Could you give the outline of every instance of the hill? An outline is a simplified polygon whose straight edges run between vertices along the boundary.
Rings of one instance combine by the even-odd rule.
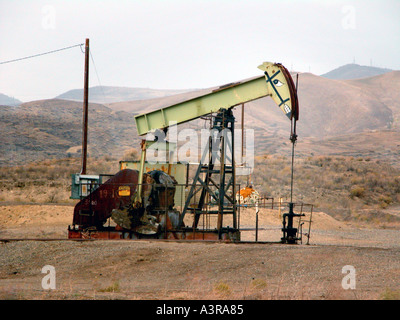
[[[400,83],[400,71],[394,71],[383,75],[359,80],[331,80],[308,73],[299,74],[299,85],[298,92],[300,104],[300,119],[298,123],[298,132],[300,137],[313,137],[318,138],[376,130],[385,130],[399,127],[400,111],[400,93],[396,88]],[[287,136],[290,129],[290,124],[270,98],[267,97],[247,103],[245,109],[245,127],[254,129],[259,136]],[[192,98],[211,90],[211,89],[199,91],[194,91],[163,98],[114,103],[106,105],[112,109],[130,112],[135,114],[147,112]],[[234,114],[239,122],[241,119],[240,108]]]
[[[371,77],[378,75],[385,74],[394,70],[369,66],[363,66],[356,64],[349,64],[342,66],[320,76],[330,79],[345,80],[362,78]]]
[[[125,101],[159,98],[178,94],[189,90],[163,90],[159,89],[139,88],[120,87],[108,86],[97,86],[89,88],[89,101],[96,103],[109,103]],[[83,89],[75,89],[66,92],[54,98],[56,99],[60,99],[78,101],[83,101]]]
[[[80,153],[82,141],[82,103],[56,99],[43,100],[26,103],[17,108],[5,107],[0,109],[0,138],[2,142],[0,150],[0,165],[10,165],[52,158],[59,158],[76,155]],[[136,132],[132,115],[122,111],[114,111],[102,105],[90,103],[89,108],[88,152],[90,156],[123,154],[124,150],[137,146],[134,139]]]
[[[298,91],[300,104],[300,118],[298,124],[298,155],[322,154],[363,156],[381,159],[388,157],[394,165],[397,161],[397,147],[400,143],[399,131],[400,125],[400,91],[397,89],[400,83],[400,70],[377,76],[353,80],[333,80],[307,73],[300,74]],[[43,159],[79,155],[81,144],[82,120],[82,102],[57,99],[51,99],[25,103],[18,107],[0,107],[0,138],[3,142],[0,146],[0,165],[9,165]],[[138,148],[139,143],[133,115],[153,110],[206,93],[212,89],[203,89],[160,98],[118,102],[104,105],[91,102],[89,113],[89,154],[94,157],[106,155],[120,157],[127,149]],[[258,153],[290,154],[290,123],[270,98],[267,97],[245,104],[245,129],[253,129]],[[182,126],[186,127],[201,128],[205,125],[203,120],[196,120]],[[234,111],[237,122],[236,129],[240,132],[241,116],[241,107],[236,107]]]
[[[0,106],[16,106],[21,104],[22,102],[19,100],[0,93]]]

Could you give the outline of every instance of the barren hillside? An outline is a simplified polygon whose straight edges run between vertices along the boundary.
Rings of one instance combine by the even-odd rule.
[[[356,79],[376,76],[378,75],[388,73],[394,70],[389,69],[370,66],[364,66],[353,63],[354,64],[348,64],[337,68],[329,72],[322,75],[321,76],[326,78],[333,79],[343,80],[348,79]]]
[[[399,93],[395,88],[400,84],[400,72],[396,71],[379,76],[360,80],[332,80],[307,73],[299,74],[299,87],[298,92],[300,104],[300,119],[298,123],[299,137],[323,137],[375,130],[389,129],[397,126],[399,109],[398,97]],[[286,136],[290,129],[287,119],[283,117],[280,109],[276,107],[272,100],[267,97],[246,104],[245,123],[247,127],[253,128],[261,133],[266,132],[275,135],[282,135]],[[147,100],[124,102],[107,105],[114,110],[122,110],[136,114],[143,113],[183,101],[208,91],[207,90],[191,92],[169,97]],[[240,116],[240,112],[237,112],[237,120]]]
[[[73,156],[80,152],[82,141],[82,103],[63,100],[41,100],[23,104],[16,108],[4,107],[0,108],[0,139],[2,143],[0,147],[0,165],[12,165],[50,158],[62,158],[68,156]],[[89,128],[88,147],[90,156],[121,154],[127,149],[136,146],[134,139],[136,132],[132,114],[124,112],[116,112],[102,105],[96,104],[89,104]]]
[[[0,106],[16,106],[22,103],[22,102],[17,99],[14,98],[0,93]]]
[[[298,122],[299,148],[299,155],[321,154],[322,149],[328,154],[345,154],[367,156],[373,155],[381,159],[388,155],[393,165],[398,154],[399,137],[400,103],[398,87],[400,83],[400,70],[373,77],[355,80],[332,80],[306,73],[300,74],[298,91],[300,104],[300,118]],[[78,155],[81,148],[82,134],[82,102],[54,99],[29,102],[17,107],[0,107],[0,138],[3,142],[0,146],[0,165],[13,165],[34,160]],[[113,103],[105,105],[91,103],[89,113],[89,151],[92,156],[113,156],[120,157],[127,149],[136,148],[140,145],[135,126],[134,115],[147,112],[210,92],[210,88],[160,98]],[[287,154],[290,150],[290,123],[271,99],[267,97],[245,104],[245,129],[255,129],[255,142],[257,146],[257,152],[275,154]],[[185,127],[200,128],[204,126],[204,120],[196,120],[184,125]],[[234,108],[237,124],[236,129],[241,127],[241,106]]]

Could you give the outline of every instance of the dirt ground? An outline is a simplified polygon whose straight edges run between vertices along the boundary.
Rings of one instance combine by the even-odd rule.
[[[88,299],[252,299],[300,299],[304,300],[335,299],[400,299],[400,227],[384,228],[376,226],[357,226],[338,221],[321,212],[313,212],[309,244],[306,234],[298,245],[284,245],[276,243],[234,243],[127,240],[113,241],[66,241],[68,225],[72,222],[73,206],[53,205],[0,205],[0,239],[27,239],[19,241],[0,241],[0,299],[69,299],[73,300]],[[258,241],[280,242],[282,218],[278,210],[261,209],[258,216],[259,228],[257,236]],[[255,241],[256,234],[254,230],[247,230],[255,226],[255,209],[240,209],[240,226],[247,231],[241,232],[242,240]],[[42,288],[42,280],[46,275],[41,269],[48,265],[55,267],[56,288],[47,290]],[[354,267],[355,289],[344,289],[342,285],[349,274],[341,272],[346,265]],[[303,219],[303,234],[308,232],[309,212]],[[30,240],[47,238],[60,240],[48,241]]]

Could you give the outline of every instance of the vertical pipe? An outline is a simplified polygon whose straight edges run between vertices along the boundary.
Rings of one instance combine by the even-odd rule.
[[[168,190],[167,185],[168,184],[164,183],[164,190],[165,198],[164,196],[165,218],[165,230],[164,239],[167,239],[168,237],[168,223],[169,219],[168,214]]]
[[[186,178],[185,187],[187,188],[189,184],[189,164],[190,166],[189,162],[186,166]]]
[[[293,190],[294,170],[294,158],[295,144],[297,139],[296,128],[296,117],[293,117],[291,120],[291,135],[290,139],[292,143],[292,150],[291,169],[291,186],[290,201],[292,204],[293,200]],[[297,96],[298,80],[298,73],[297,75],[296,82],[296,86],[295,91],[296,89],[296,94]]]
[[[239,206],[238,206],[239,208],[237,220],[238,221],[237,224],[237,229],[240,230],[240,215],[241,205],[240,196],[240,192],[239,195]],[[240,183],[238,186],[238,190],[240,190]]]
[[[232,138],[231,144],[231,148],[232,156],[231,154],[232,161],[231,166],[232,164],[232,192],[233,218],[232,216],[233,222],[233,229],[237,229],[237,213],[236,192],[236,169],[235,150],[234,128],[234,121],[232,121],[231,124],[231,140]],[[242,105],[242,109],[243,111],[244,104]],[[242,147],[243,149],[243,145],[242,143]]]
[[[311,211],[309,223],[309,228],[307,237],[308,237],[307,241],[307,245],[309,245],[310,234],[311,228],[312,219],[313,209],[313,205],[311,205]]]
[[[171,152],[170,147],[170,145],[167,141],[168,157],[168,175],[171,175],[172,166],[173,156],[173,152],[175,151]]]
[[[294,156],[295,146],[295,142],[296,141],[292,140],[292,147],[291,164],[291,181],[290,201],[292,204],[293,200],[293,189],[294,171]]]
[[[83,110],[83,126],[82,149],[82,163],[81,174],[86,174],[87,152],[87,146],[88,124],[88,95],[89,73],[89,39],[86,39],[85,48],[85,56],[84,79],[84,87]]]
[[[142,140],[141,145],[141,155],[140,166],[138,182],[138,187],[135,201],[142,202],[142,196],[141,198],[143,186],[143,177],[145,164],[146,158],[146,140]]]
[[[224,134],[222,134],[220,140],[221,151],[220,152],[221,156],[220,157],[220,176],[219,195],[218,203],[219,201],[218,208],[218,214],[217,227],[219,234],[219,239],[220,239],[223,223],[224,200],[225,178],[225,143]],[[222,121],[225,121],[224,117]]]
[[[241,128],[242,132],[241,137],[242,141],[241,142],[241,156],[242,166],[243,164],[244,148],[244,104],[242,104],[241,123]]]
[[[256,205],[256,231],[255,238],[255,242],[258,242],[258,213],[259,211],[257,203]]]

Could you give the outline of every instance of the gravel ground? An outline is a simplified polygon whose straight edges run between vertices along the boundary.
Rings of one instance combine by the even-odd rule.
[[[316,299],[400,299],[400,255],[399,230],[363,229],[340,223],[322,214],[315,214],[315,227],[311,231],[310,245],[301,244],[297,245],[288,245],[257,243],[235,244],[208,242],[136,241],[33,241],[29,240],[0,242],[0,299],[215,299]],[[36,237],[47,238],[65,236],[67,223],[71,218],[68,208],[40,207],[38,217],[46,215],[45,223],[38,224],[31,208],[11,208],[18,218],[19,224],[9,219],[6,225],[0,226],[0,237]],[[259,233],[257,238],[261,241],[280,241],[280,218],[262,215]],[[50,290],[43,289],[42,280],[47,275],[41,272],[45,265],[54,266],[56,273],[56,289]],[[341,283],[347,274],[342,272],[342,268],[349,265],[354,267],[356,288],[344,290]],[[255,240],[255,231],[244,231],[242,235],[243,240]],[[10,217],[10,207],[0,208],[0,214]],[[243,227],[254,218],[243,216]],[[29,217],[29,221],[25,218],[24,211]]]
[[[381,299],[388,293],[400,293],[400,282],[398,276],[400,269],[400,251],[396,249],[366,248],[307,245],[291,246],[285,245],[161,242],[137,241],[89,241],[83,242],[57,241],[51,242],[29,241],[4,243],[0,245],[0,299],[221,299]],[[44,275],[40,270],[46,265],[53,265],[56,271],[56,290],[44,290],[41,285]],[[341,269],[347,265],[354,266],[356,273],[356,290],[343,290],[342,283],[344,276]]]

